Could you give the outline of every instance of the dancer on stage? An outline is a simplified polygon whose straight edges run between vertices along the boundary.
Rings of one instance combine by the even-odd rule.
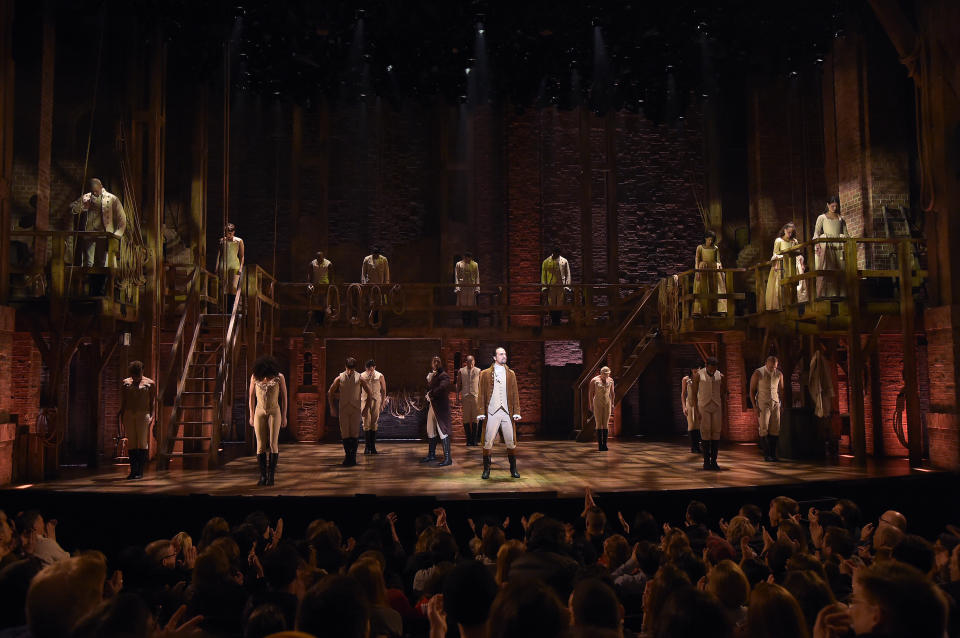
[[[694,402],[695,396],[692,390],[693,381],[699,371],[699,367],[691,367],[691,374],[682,378],[681,385],[681,401],[682,409],[687,421],[687,429],[690,440],[690,452],[697,455],[701,452],[700,443],[700,432],[696,424],[695,419]]]
[[[559,249],[554,248],[549,256],[542,262],[541,271],[541,292],[546,294],[547,306],[556,307],[563,304],[565,291],[570,291],[571,276],[568,260],[561,256]],[[550,310],[551,325],[561,325],[562,310]]]
[[[472,254],[468,250],[462,259],[455,264],[455,277],[457,300],[457,305],[465,309],[461,311],[462,323],[464,327],[477,325],[477,296],[480,290],[479,285],[479,272],[477,262],[473,261]]]
[[[324,257],[323,251],[317,251],[315,259],[310,262],[309,267],[307,291],[309,303],[313,305],[316,298],[325,293],[329,283],[329,272],[332,262]],[[323,326],[327,308],[323,310],[308,310],[306,326],[303,333],[310,333],[314,323]],[[320,298],[325,300],[325,296]]]
[[[121,402],[119,416],[127,437],[127,445],[130,469],[127,479],[143,478],[143,471],[148,459],[150,426],[156,413],[156,386],[155,381],[142,375],[144,365],[139,361],[132,361],[128,369],[130,376],[122,381]]]
[[[465,364],[458,372],[456,389],[461,405],[462,422],[464,429],[468,446],[477,446],[479,439],[479,426],[477,422],[480,369],[475,366],[475,358],[471,355],[466,355]]]
[[[450,379],[444,368],[442,360],[439,356],[434,356],[431,363],[432,370],[427,377],[428,387],[427,396],[430,406],[427,423],[428,445],[428,455],[422,459],[420,463],[426,463],[437,459],[435,455],[438,437],[442,442],[444,458],[437,466],[448,466],[452,464],[449,394]]]
[[[695,412],[695,419],[700,428],[703,454],[703,470],[720,470],[717,463],[718,453],[718,445],[721,433],[722,423],[722,395],[725,391],[724,383],[724,377],[717,368],[718,360],[714,357],[708,357],[703,368],[695,375],[692,390],[696,399],[693,405]]]
[[[328,399],[332,416],[338,416],[344,456],[342,465],[346,467],[352,467],[357,465],[356,455],[359,444],[359,439],[362,428],[364,407],[361,402],[361,396],[365,391],[368,396],[373,393],[360,373],[356,371],[356,361],[352,356],[345,360],[345,369],[335,379],[328,390]],[[339,392],[339,405],[335,404],[334,397]]]
[[[815,248],[815,265],[817,270],[831,271],[830,275],[817,277],[816,292],[818,298],[840,298],[846,295],[844,272],[845,264],[845,244],[841,241],[817,244]],[[812,239],[827,238],[845,239],[848,235],[847,225],[840,213],[838,196],[834,195],[829,198],[826,211],[817,218]]]
[[[778,358],[772,355],[767,357],[765,365],[754,371],[750,381],[749,396],[758,420],[759,442],[765,461],[778,461],[777,448],[780,430],[780,415],[781,407],[780,398],[783,387],[783,373],[777,368]]]
[[[221,278],[221,288],[224,295],[224,307],[229,314],[232,302],[239,285],[239,274],[243,267],[245,256],[245,246],[243,240],[235,235],[236,226],[229,222],[224,228],[224,236],[220,241],[217,259],[217,273]]]
[[[711,230],[706,230],[703,243],[696,248],[695,262],[694,291],[694,295],[715,295],[721,292],[721,274],[712,272],[700,272],[704,270],[711,271],[719,270],[720,266],[716,233]],[[693,315],[709,316],[717,312],[719,308],[718,300],[714,299],[697,300],[693,303]]]
[[[483,410],[477,419],[485,421],[482,480],[490,477],[491,452],[497,432],[502,432],[507,449],[511,476],[515,478],[520,478],[517,468],[515,451],[516,443],[515,422],[521,419],[519,412],[519,394],[515,372],[506,366],[507,356],[504,348],[498,347],[495,352],[495,361],[491,366],[482,372],[479,381],[480,405]]]
[[[248,396],[249,421],[254,430],[257,442],[257,454],[260,476],[257,485],[274,485],[279,453],[278,442],[280,428],[287,427],[288,399],[287,388],[284,376],[279,370],[279,365],[273,357],[263,356],[255,361],[249,385]],[[269,451],[269,464],[267,456]]]
[[[598,442],[598,451],[607,451],[608,427],[614,401],[614,381],[610,375],[610,367],[602,366],[599,374],[591,379],[589,386],[588,403],[594,415]]]
[[[365,366],[366,370],[362,375],[363,379],[370,390],[369,395],[366,391],[362,392],[361,400],[364,407],[363,412],[363,428],[365,440],[364,454],[378,454],[376,447],[376,436],[379,417],[387,394],[385,376],[376,369],[376,362],[372,359],[366,362]]]
[[[365,257],[362,263],[361,278],[361,283],[366,284],[390,284],[390,275],[388,259],[380,253],[380,248],[376,246],[372,248],[371,254]]]

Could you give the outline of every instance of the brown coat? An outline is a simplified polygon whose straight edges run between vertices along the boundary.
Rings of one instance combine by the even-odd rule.
[[[478,411],[482,414],[486,416],[488,407],[493,390],[494,382],[494,372],[493,365],[481,372],[479,383]],[[506,370],[507,394],[507,399],[510,416],[519,415],[519,398],[518,387],[515,373],[509,367],[505,366]]]

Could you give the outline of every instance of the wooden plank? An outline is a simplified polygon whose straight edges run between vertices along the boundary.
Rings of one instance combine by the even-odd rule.
[[[580,243],[582,254],[582,272],[581,280],[588,284],[593,282],[593,227],[592,204],[592,169],[590,139],[591,125],[590,119],[591,115],[588,106],[582,105],[579,109],[578,146],[580,166],[580,212],[581,230]],[[586,303],[590,303],[590,288],[586,292],[588,296]]]
[[[911,467],[919,467],[922,462],[922,441],[916,355],[916,340],[914,332],[915,311],[912,287],[912,256],[910,242],[903,241],[898,244],[898,260],[900,268],[900,312],[903,346],[903,367],[904,387],[907,411],[907,424],[909,451],[909,460]]]
[[[858,465],[866,465],[866,452],[863,379],[862,372],[864,366],[861,339],[860,304],[860,282],[857,269],[857,239],[845,239],[845,277],[850,321],[848,331],[848,381],[851,436],[855,460]]]

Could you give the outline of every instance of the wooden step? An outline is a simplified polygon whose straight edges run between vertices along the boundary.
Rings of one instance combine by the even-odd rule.
[[[176,441],[208,441],[213,438],[209,436],[179,436],[177,437],[171,437],[171,440]]]
[[[179,421],[179,425],[212,425],[215,421]]]

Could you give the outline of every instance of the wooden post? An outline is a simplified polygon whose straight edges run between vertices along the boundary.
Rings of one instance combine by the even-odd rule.
[[[844,275],[846,284],[849,313],[848,346],[848,359],[847,363],[851,439],[856,465],[865,465],[866,459],[863,371],[864,363],[862,354],[860,308],[860,285],[858,267],[858,248],[856,239],[848,238],[845,242],[845,266]]]
[[[13,177],[14,111],[14,90],[15,86],[14,65],[12,54],[14,11],[14,2],[0,2],[0,303],[6,303],[9,295],[9,234],[11,226],[11,198],[10,185]]]
[[[51,184],[51,164],[54,100],[55,68],[55,48],[56,38],[55,11],[52,0],[44,0],[43,6],[42,51],[40,82],[40,94],[38,140],[38,161],[36,230],[50,230]],[[49,247],[43,242],[35,243],[36,259],[41,262],[45,261]]]
[[[579,113],[578,144],[581,174],[580,179],[580,208],[582,267],[581,280],[584,285],[585,306],[589,308],[592,304],[592,290],[589,285],[593,283],[593,241],[592,234],[593,230],[592,215],[592,170],[590,140],[590,111],[586,106],[580,106]]]
[[[869,355],[870,365],[870,405],[872,420],[873,444],[873,457],[878,458],[884,456],[883,425],[882,392],[882,384],[880,378],[880,364],[879,349],[878,345],[870,349]]]
[[[912,259],[911,244],[909,240],[900,240],[898,247],[898,259],[900,274],[900,314],[903,343],[903,374],[907,413],[907,420],[910,467],[919,467],[922,462],[922,439],[916,358],[915,321],[915,311],[912,287]]]
[[[198,105],[195,116],[194,127],[190,209],[191,231],[195,234],[194,241],[194,256],[199,267],[206,267],[207,200],[209,143],[208,139],[209,95],[209,89],[205,83],[198,88]]]
[[[619,297],[619,262],[617,192],[617,165],[616,136],[617,112],[611,108],[606,115],[605,142],[606,166],[606,215],[607,237],[607,283],[612,286],[608,294],[608,303],[612,306]],[[616,407],[616,415],[617,432],[619,435],[620,413],[620,408]]]

